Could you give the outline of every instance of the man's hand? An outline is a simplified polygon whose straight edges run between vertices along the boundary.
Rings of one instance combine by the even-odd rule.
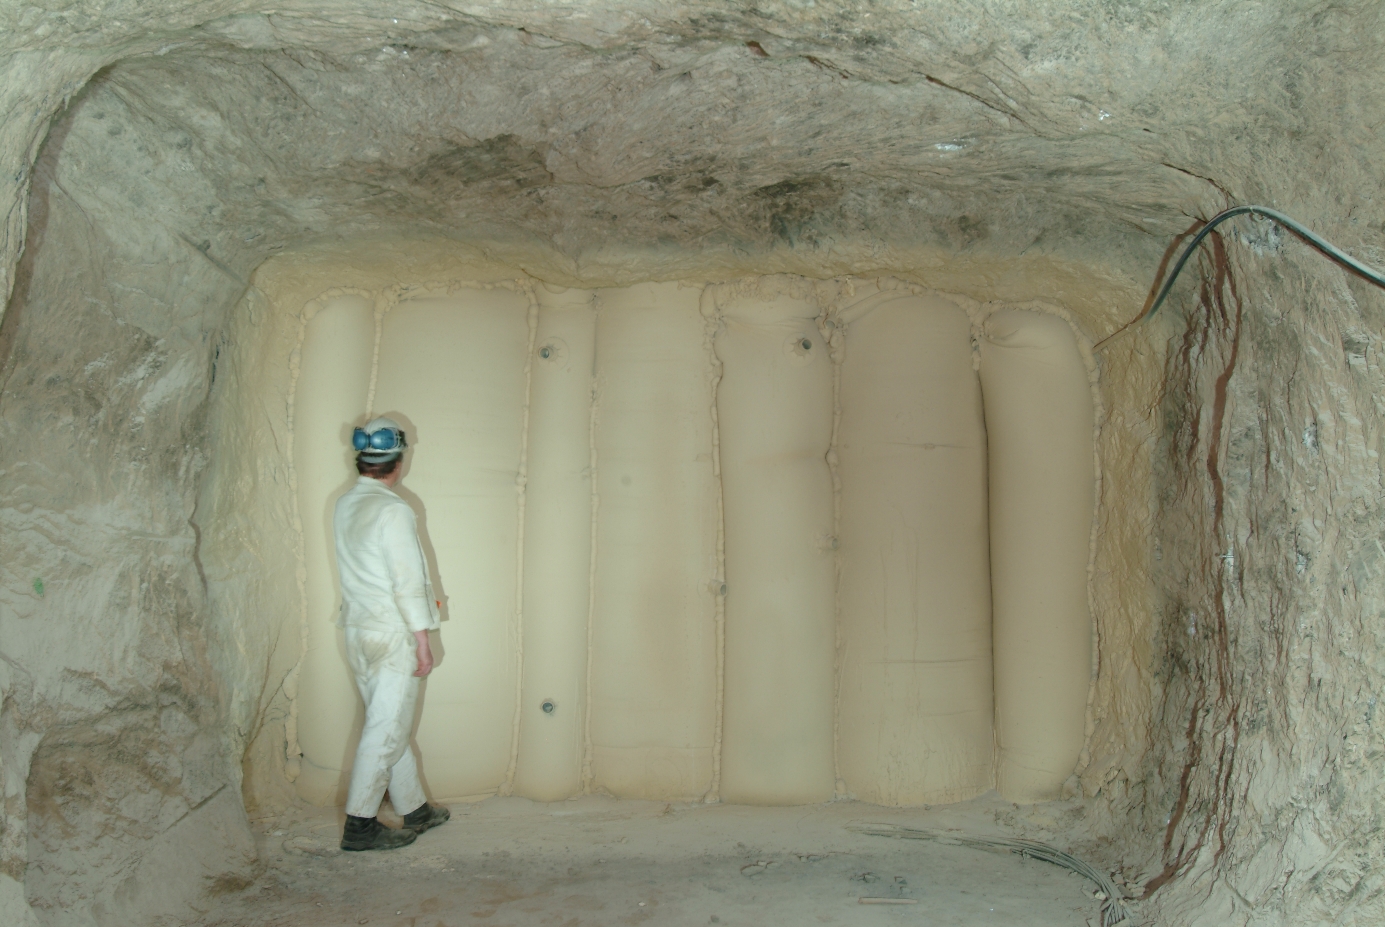
[[[418,667],[414,675],[418,677],[426,677],[430,673],[434,663],[427,631],[413,632],[417,642],[417,653]]]

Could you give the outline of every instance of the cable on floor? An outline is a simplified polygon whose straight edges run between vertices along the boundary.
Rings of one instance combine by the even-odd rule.
[[[973,836],[947,831],[913,828],[891,824],[859,824],[847,826],[849,830],[862,834],[903,839],[924,840],[943,844],[995,851],[1009,852],[1065,868],[1093,882],[1105,897],[1101,902],[1101,927],[1113,927],[1125,923],[1132,923],[1129,912],[1124,903],[1128,899],[1107,875],[1080,859],[1046,844],[1018,838]]]

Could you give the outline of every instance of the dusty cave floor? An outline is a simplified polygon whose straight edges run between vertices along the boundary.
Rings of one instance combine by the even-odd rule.
[[[930,809],[889,809],[853,802],[790,808],[672,804],[589,797],[549,805],[511,797],[451,805],[453,819],[402,850],[347,854],[339,851],[340,810],[303,807],[256,826],[265,873],[253,886],[214,899],[198,926],[213,927],[335,927],[341,925],[448,927],[455,925],[747,925],[884,925],[1068,927],[1100,923],[1090,884],[1064,869],[1006,854],[858,834],[848,829],[851,824],[883,822],[988,835],[1014,834],[1015,808],[992,794],[967,803]],[[913,904],[862,904],[861,897],[913,900]],[[1026,826],[1051,813],[1025,809]]]

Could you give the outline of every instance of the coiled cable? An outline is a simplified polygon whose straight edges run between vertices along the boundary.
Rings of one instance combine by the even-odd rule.
[[[1101,903],[1101,927],[1112,927],[1133,922],[1127,904],[1130,900],[1109,876],[1079,858],[1044,843],[1017,838],[970,835],[949,831],[914,828],[896,824],[848,824],[848,830],[868,835],[894,838],[932,841],[941,844],[1012,853],[1065,868],[1093,882],[1097,887],[1097,897]]]

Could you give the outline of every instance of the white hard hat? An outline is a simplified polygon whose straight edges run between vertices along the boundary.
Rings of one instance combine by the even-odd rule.
[[[407,444],[404,431],[393,419],[386,417],[376,417],[364,426],[354,429],[352,437],[352,445],[361,461],[372,464],[387,463],[400,457]]]

